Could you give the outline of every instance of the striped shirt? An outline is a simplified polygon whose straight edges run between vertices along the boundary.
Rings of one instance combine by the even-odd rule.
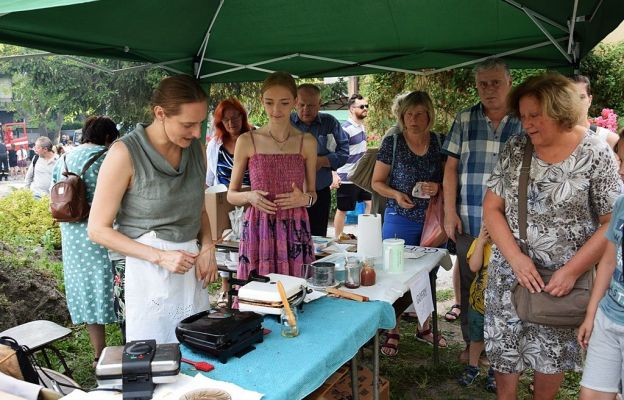
[[[344,166],[340,167],[337,171],[343,185],[352,183],[347,179],[348,174],[355,170],[358,162],[366,152],[367,148],[365,126],[358,124],[350,118],[342,124],[342,129],[346,132],[349,137],[349,156]]]
[[[442,152],[459,160],[458,171],[457,210],[458,214],[461,219],[464,232],[476,237],[479,233],[481,225],[483,199],[487,188],[486,183],[508,138],[522,132],[522,126],[520,120],[510,114],[503,118],[496,129],[492,129],[490,119],[485,115],[482,103],[473,106],[458,113],[443,146]]]

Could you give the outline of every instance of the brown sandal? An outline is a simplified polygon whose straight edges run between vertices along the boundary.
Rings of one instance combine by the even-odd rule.
[[[451,322],[458,320],[462,311],[462,308],[460,304],[453,304],[449,310],[445,315],[444,317],[446,321]],[[460,312],[455,312],[454,310],[458,310]]]
[[[426,343],[433,346],[433,336],[431,328],[416,333],[415,339],[421,342]],[[437,343],[439,348],[444,348],[448,347],[446,340],[440,333],[435,335],[435,339]],[[431,335],[431,337],[428,336]]]
[[[385,341],[382,345],[380,350],[383,355],[390,357],[395,357],[398,353],[398,345],[400,338],[400,334],[391,333],[387,333]],[[390,340],[395,340],[397,344],[393,343],[390,343]]]

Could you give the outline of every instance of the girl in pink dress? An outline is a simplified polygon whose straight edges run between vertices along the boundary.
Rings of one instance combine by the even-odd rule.
[[[301,132],[290,124],[290,114],[296,102],[297,89],[294,79],[286,72],[275,72],[264,81],[261,99],[269,120],[268,125],[241,135],[236,144],[233,169],[228,194],[228,201],[237,206],[249,205],[245,213],[241,234],[237,275],[238,279],[246,279],[250,271],[255,270],[260,274],[275,273],[303,277],[303,265],[314,261],[314,251],[306,207],[311,206],[316,201],[315,182],[317,150],[316,140],[311,134]],[[244,171],[249,168],[251,191],[240,192]]]

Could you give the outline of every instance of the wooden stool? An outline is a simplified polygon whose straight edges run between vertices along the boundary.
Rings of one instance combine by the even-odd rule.
[[[50,321],[44,320],[36,320],[11,328],[0,333],[0,336],[8,336],[14,339],[21,345],[27,346],[30,350],[31,354],[41,352],[48,368],[52,368],[50,360],[46,351],[48,349],[54,353],[63,366],[65,375],[72,377],[71,372],[64,358],[58,349],[51,345],[57,341],[66,338],[71,334],[71,330],[67,328]]]

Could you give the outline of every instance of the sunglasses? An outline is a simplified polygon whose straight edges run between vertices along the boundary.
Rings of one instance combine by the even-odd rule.
[[[363,104],[365,105],[355,106],[354,107],[354,108],[358,108],[362,110],[370,108],[369,107],[369,105],[367,104]]]

